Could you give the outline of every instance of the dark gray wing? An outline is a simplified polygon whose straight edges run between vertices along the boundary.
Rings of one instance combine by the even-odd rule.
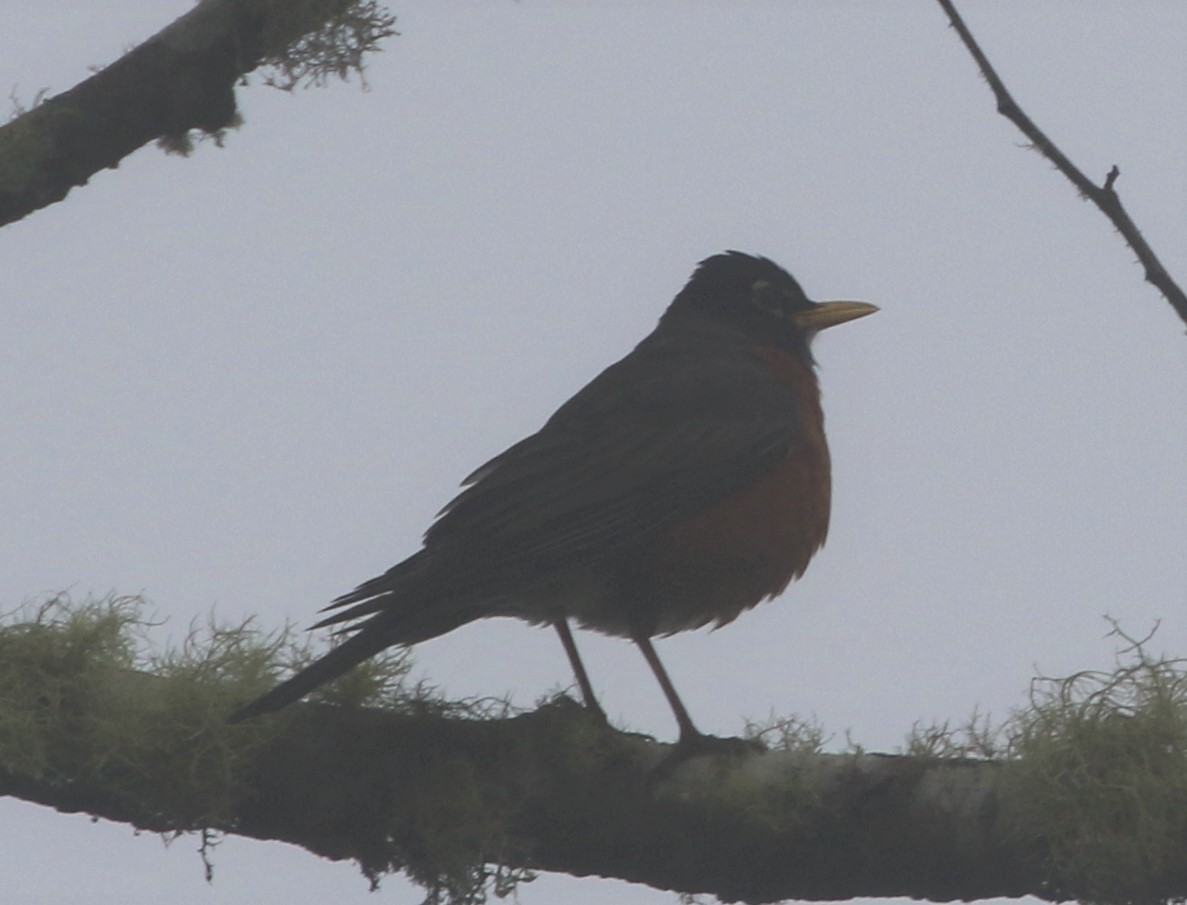
[[[674,523],[711,506],[744,487],[785,457],[797,438],[801,423],[793,393],[741,339],[704,327],[648,337],[627,357],[608,368],[562,407],[542,429],[488,462],[467,479],[468,487],[444,508],[425,536],[425,550],[334,602],[332,608],[357,604],[322,624],[358,618],[395,603],[390,597],[431,581],[434,595],[467,601],[477,595],[489,600],[566,569],[607,558],[658,535]]]

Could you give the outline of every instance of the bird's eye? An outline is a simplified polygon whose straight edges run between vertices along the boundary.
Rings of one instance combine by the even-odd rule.
[[[769,281],[759,280],[752,284],[749,299],[753,305],[766,313],[782,318],[786,317],[787,313],[782,294],[775,289]]]

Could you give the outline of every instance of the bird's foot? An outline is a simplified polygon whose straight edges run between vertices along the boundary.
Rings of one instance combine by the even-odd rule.
[[[682,733],[674,753],[682,753],[682,759],[699,756],[743,756],[763,753],[768,749],[760,740],[735,737],[719,737],[698,732]]]
[[[592,703],[580,699],[567,692],[559,692],[552,699],[550,703],[575,716],[579,716],[581,722],[592,727],[613,729],[611,722],[603,709],[595,699]]]
[[[654,768],[651,779],[653,783],[667,778],[678,766],[691,759],[704,756],[738,758],[764,753],[768,748],[759,740],[734,737],[721,737],[703,734],[698,731],[688,732],[683,732],[674,749]]]
[[[595,698],[584,699],[583,705],[588,717],[592,720],[606,726],[611,725],[608,717],[604,710]]]
[[[580,707],[584,717],[591,723],[609,727],[611,723],[606,713],[596,698],[576,698],[565,692],[562,697],[567,703]]]

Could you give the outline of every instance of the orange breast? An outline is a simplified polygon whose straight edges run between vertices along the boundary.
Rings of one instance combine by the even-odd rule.
[[[800,576],[826,539],[831,501],[831,470],[816,379],[811,365],[768,347],[758,351],[777,374],[795,389],[801,430],[784,459],[744,491],[733,496],[673,530],[656,549],[652,563],[659,586],[652,588],[654,633],[666,633],[697,627],[713,621],[720,625],[730,621],[746,609],[781,592],[791,580]]]

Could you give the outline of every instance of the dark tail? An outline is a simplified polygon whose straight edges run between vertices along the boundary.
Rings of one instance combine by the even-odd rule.
[[[483,597],[468,601],[431,599],[395,606],[391,598],[381,598],[382,604],[368,598],[342,616],[355,618],[362,613],[372,613],[371,617],[358,626],[350,637],[325,655],[260,697],[233,713],[227,720],[234,723],[277,710],[299,699],[318,687],[335,679],[369,658],[392,646],[414,644],[446,633],[468,622],[494,614],[491,604]],[[340,616],[324,620],[312,628],[343,621]],[[339,601],[352,604],[354,595],[347,595]]]
[[[228,718],[228,722],[237,723],[250,718],[275,711],[301,698],[316,688],[337,678],[362,662],[398,642],[380,626],[374,625],[363,629],[330,651],[325,655],[260,697],[236,711]]]
[[[304,669],[231,715],[228,721],[234,723],[277,710],[299,699],[316,688],[337,678],[365,660],[392,646],[413,644],[445,633],[466,623],[495,613],[495,603],[489,594],[452,581],[448,574],[430,571],[431,560],[423,550],[386,572],[333,601],[325,610],[345,610],[320,621],[313,629],[367,617],[359,624],[345,630],[354,634]]]

